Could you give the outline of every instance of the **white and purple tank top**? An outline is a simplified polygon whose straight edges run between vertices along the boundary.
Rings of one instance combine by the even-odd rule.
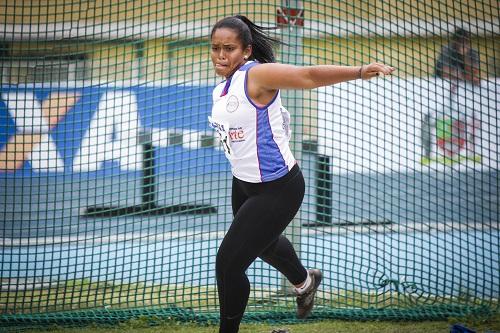
[[[271,181],[286,175],[296,163],[295,159],[289,147],[290,131],[290,114],[282,105],[279,91],[270,103],[261,107],[250,100],[247,91],[247,74],[249,69],[260,64],[251,60],[237,70],[230,78],[216,86],[213,92],[213,102],[212,113],[209,117],[210,126],[218,133],[227,158],[231,164],[232,173],[237,178],[244,181],[255,183]]]

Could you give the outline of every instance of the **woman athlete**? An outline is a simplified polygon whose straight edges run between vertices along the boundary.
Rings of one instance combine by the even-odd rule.
[[[318,269],[307,270],[301,263],[291,243],[281,234],[296,214],[303,200],[305,186],[302,174],[289,146],[290,131],[289,114],[281,102],[280,89],[311,89],[357,79],[370,79],[380,74],[389,75],[395,68],[378,63],[361,66],[342,66],[328,65],[300,67],[276,63],[272,48],[278,41],[266,35],[261,28],[244,16],[238,15],[217,21],[211,32],[211,58],[217,75],[223,76],[225,80],[214,89],[212,114],[209,118],[210,126],[218,132],[227,158],[230,162],[233,176],[232,185],[232,207],[234,219],[219,248],[216,260],[216,272],[220,309],[220,333],[237,332],[249,298],[250,284],[245,272],[256,258],[260,258],[281,272],[294,286],[297,296],[297,318],[306,318],[312,310],[315,293],[323,277]]]

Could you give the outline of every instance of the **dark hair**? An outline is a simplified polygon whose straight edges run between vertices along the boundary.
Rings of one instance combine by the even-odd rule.
[[[470,32],[462,28],[457,28],[459,29],[456,29],[452,36],[452,41],[457,42],[462,42],[470,40],[471,36]]]
[[[277,29],[273,27],[271,28],[262,27],[255,24],[246,17],[242,15],[237,15],[235,16],[227,17],[217,22],[212,29],[211,34],[211,38],[217,29],[224,28],[228,28],[237,32],[239,40],[240,40],[244,49],[250,45],[252,46],[252,53],[249,59],[258,61],[261,63],[270,63],[275,62],[275,58],[273,50],[273,47],[277,46],[280,42],[278,40],[267,35],[263,30],[268,30]]]

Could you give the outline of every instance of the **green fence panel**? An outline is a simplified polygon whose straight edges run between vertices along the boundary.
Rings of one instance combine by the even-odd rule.
[[[223,79],[215,76],[210,60],[210,28],[220,18],[241,13],[262,26],[277,27],[269,33],[283,42],[275,51],[280,62],[306,66],[322,64],[359,65],[377,61],[397,67],[394,75],[367,81],[357,80],[312,90],[282,92],[283,100],[292,115],[292,147],[306,180],[306,194],[300,211],[286,232],[306,266],[322,269],[324,277],[311,318],[422,320],[498,313],[500,288],[499,173],[499,10],[497,1],[313,1],[127,1],[117,0],[73,2],[54,0],[39,2],[3,2],[0,6],[1,93],[0,98],[0,327],[39,327],[51,325],[113,324],[138,317],[217,323],[218,303],[215,276],[215,254],[232,218],[230,200],[231,172],[214,132],[208,126],[213,87]],[[252,289],[244,321],[295,322],[295,302],[286,279],[259,258],[247,271]],[[461,32],[467,39],[456,42]]]

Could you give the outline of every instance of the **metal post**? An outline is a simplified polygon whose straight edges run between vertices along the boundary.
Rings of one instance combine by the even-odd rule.
[[[301,1],[291,0],[282,0],[281,6],[278,10],[278,23],[280,27],[281,40],[283,44],[281,47],[281,62],[286,64],[303,65],[303,39],[302,35],[303,17],[303,9]],[[302,125],[303,93],[301,90],[289,90],[283,91],[282,98],[284,107],[290,112],[291,117],[292,135],[290,143],[291,149],[297,161],[301,162],[302,156],[302,145],[303,129]],[[297,215],[287,228],[285,234],[292,244],[297,252],[300,252],[301,238],[301,225],[300,212]],[[292,290],[290,284],[286,278],[282,276],[281,283],[281,292],[286,295],[290,294]]]
[[[143,149],[143,165],[142,188],[142,204],[145,210],[153,209],[156,208],[156,192],[155,185],[156,181],[155,172],[155,163],[154,148],[152,144],[152,134],[150,130],[142,130],[139,136],[139,142]]]
[[[112,217],[135,214],[154,215],[181,214],[212,214],[217,212],[216,208],[210,204],[196,203],[184,203],[165,206],[160,206],[157,204],[155,154],[152,137],[152,131],[149,129],[142,129],[138,137],[138,144],[142,146],[143,154],[143,163],[141,185],[141,202],[139,205],[127,206],[91,206],[83,209],[81,215],[85,217]]]
[[[330,169],[330,156],[327,155],[317,154],[316,170],[315,174],[316,180],[317,195],[316,204],[316,224],[322,226],[332,223],[332,175]]]

